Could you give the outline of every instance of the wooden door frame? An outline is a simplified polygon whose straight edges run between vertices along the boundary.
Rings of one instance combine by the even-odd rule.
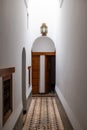
[[[47,56],[55,56],[56,55],[56,51],[54,52],[32,52],[31,50],[31,62],[32,60],[33,55],[34,56],[38,56],[42,55]],[[45,70],[45,77],[44,78],[46,82],[46,68]],[[45,92],[46,90],[46,83],[45,85]],[[45,61],[45,66],[46,64],[46,59]],[[32,77],[32,81],[33,83],[33,78]],[[32,85],[32,90],[33,88],[33,84]],[[32,73],[33,73],[33,72],[32,71]],[[40,76],[40,73],[39,74]],[[40,80],[40,79],[39,78],[39,80]],[[39,88],[38,89],[39,91]]]
[[[34,94],[38,94],[39,92],[39,81],[40,77],[39,79],[40,72],[39,68],[40,68],[39,64],[40,66],[40,59],[39,55],[34,55],[34,52],[32,55],[32,93]],[[37,57],[37,60],[34,59]],[[36,66],[35,67],[35,65],[36,65]]]

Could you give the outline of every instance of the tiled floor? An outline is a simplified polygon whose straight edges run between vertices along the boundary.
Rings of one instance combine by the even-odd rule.
[[[33,97],[31,103],[27,116],[27,118],[25,124],[23,128],[23,130],[64,130],[63,124],[58,110],[55,97],[52,96],[48,97],[46,96],[45,98],[44,96],[40,97],[36,96],[38,97]]]
[[[23,130],[73,130],[73,129],[64,110],[61,103],[59,99],[56,95],[56,94],[45,95],[41,94],[43,95],[35,95],[32,97],[32,101],[28,111],[26,120],[25,124],[23,128]]]

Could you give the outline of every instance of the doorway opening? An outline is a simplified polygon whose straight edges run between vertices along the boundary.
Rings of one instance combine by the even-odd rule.
[[[34,42],[32,48],[32,53],[31,51],[32,55],[31,53],[32,57],[32,93],[34,94],[43,93],[47,93],[54,92],[55,90],[55,61],[56,63],[55,59],[56,53],[55,45],[53,41],[53,40],[46,36],[40,36],[42,37],[38,37]]]
[[[48,55],[46,56],[45,57],[45,92],[47,93],[51,92],[49,93],[54,93],[55,91],[55,61],[56,63],[55,59],[55,55],[50,56]]]
[[[41,53],[39,52],[32,52],[32,92],[33,94],[44,93],[54,93],[55,91],[55,81],[56,83],[55,78],[55,69],[56,67],[55,68],[56,61],[56,57],[55,59],[56,55],[55,54],[57,53],[53,52],[50,52],[52,53],[46,52],[47,53],[43,52],[43,56],[41,51]]]

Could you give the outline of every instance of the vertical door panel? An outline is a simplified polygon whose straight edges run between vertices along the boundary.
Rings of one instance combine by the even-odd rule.
[[[39,81],[40,75],[39,77],[40,73],[40,56],[32,55],[32,93],[34,94],[38,94],[39,92]]]

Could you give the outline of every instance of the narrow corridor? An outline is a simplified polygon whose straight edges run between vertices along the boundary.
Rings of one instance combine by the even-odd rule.
[[[59,98],[54,95],[56,94],[52,95],[54,94],[50,95],[42,95],[44,94],[41,95],[33,96],[31,102],[27,115],[26,120],[24,125],[23,130],[73,130],[73,129],[67,117],[64,113],[64,111],[61,104],[58,99]],[[61,108],[61,112],[60,111]],[[62,114],[60,113],[62,112]],[[64,121],[65,119],[65,123]]]
[[[51,100],[49,104],[48,98],[55,99],[58,110],[60,117],[61,123],[65,130],[87,130],[87,75],[87,12],[87,0],[0,0],[0,130],[22,130],[30,129],[34,130],[31,123],[38,122],[37,123],[38,127],[37,129],[55,129],[53,130],[60,129],[60,126],[56,127],[55,117],[57,119],[58,113],[56,115],[54,110],[51,114],[50,109],[55,109],[52,104],[53,100]],[[32,104],[32,102],[40,103],[38,107],[33,108],[32,117],[34,113],[34,118],[29,116],[29,112]],[[56,92],[55,97],[48,96],[42,97],[41,93],[48,93],[51,92]],[[43,122],[41,113],[42,109],[46,110],[44,114],[46,122],[44,127],[42,124],[39,124]],[[50,117],[53,113],[52,120],[55,123],[48,123],[48,127],[46,124]],[[48,105],[45,105],[39,108],[40,104],[43,104],[42,101],[43,98]],[[37,113],[40,118],[37,122],[36,117]],[[37,94],[41,94],[36,97],[31,94]],[[43,26],[45,22],[45,26]],[[39,114],[36,112],[40,112]],[[60,123],[57,121],[59,125]],[[57,128],[53,128],[53,126]]]

